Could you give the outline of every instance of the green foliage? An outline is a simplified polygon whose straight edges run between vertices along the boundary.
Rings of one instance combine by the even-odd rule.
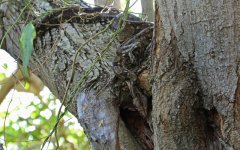
[[[0,73],[0,81],[6,78],[6,74],[4,73]]]
[[[34,97],[30,94],[27,96],[22,95],[20,96],[15,96],[20,94],[15,92],[10,95],[11,99],[8,98],[3,101],[0,106],[0,143],[3,143],[5,147],[7,145],[7,150],[39,150],[44,140],[49,134],[53,128],[57,119],[57,114],[59,107],[60,103],[48,90],[44,90],[42,96],[38,98]],[[60,122],[58,128],[59,131],[57,135],[59,142],[59,149],[72,150],[88,150],[88,141],[82,129],[76,119],[70,113],[66,113],[66,114]],[[10,64],[1,64],[0,67],[3,68],[0,72],[0,80],[6,78],[7,66],[10,66]],[[55,149],[56,145],[56,140],[52,138],[50,141],[50,147],[47,149],[50,150]]]
[[[56,113],[58,109],[53,109],[48,106],[57,105],[56,99],[50,96],[46,101],[40,100],[42,101],[37,103],[33,101],[27,105],[22,113],[28,113],[28,118],[21,116],[14,115],[18,118],[11,120],[10,116],[14,113],[4,112],[0,112],[0,123],[3,119],[7,122],[4,126],[0,126],[0,138],[6,140],[5,145],[15,145],[15,149],[30,150],[39,150],[43,142],[43,140],[56,130],[58,141],[50,136],[49,141],[52,146],[51,150],[55,148],[58,142],[61,150],[62,149],[70,150],[79,149],[83,150],[88,149],[88,142],[84,134],[83,130],[77,130],[74,128],[75,122],[68,121],[72,116],[63,109],[59,109],[59,113]],[[29,78],[29,75],[27,67],[33,50],[33,41],[36,36],[36,32],[34,27],[31,22],[26,25],[22,32],[20,40],[21,55],[23,63],[23,72],[25,77]],[[129,0],[126,3],[126,7],[121,18],[119,20],[119,24],[118,28],[105,48],[101,52],[92,65],[85,73],[83,77],[79,80],[78,84],[74,89],[70,98],[66,100],[64,97],[64,101],[70,103],[78,88],[84,83],[85,79],[94,67],[97,62],[101,60],[100,56],[103,56],[109,48],[111,44],[124,27],[127,16],[129,9]],[[15,110],[23,109],[22,105]],[[64,0],[66,3],[72,0]],[[26,101],[24,98],[20,101]],[[7,113],[10,115],[6,117]],[[93,38],[97,37],[96,34]],[[77,53],[79,54],[80,48]],[[9,30],[13,28],[13,25]],[[17,101],[14,98],[13,101]],[[50,143],[46,143],[46,147],[47,145]],[[74,64],[73,69],[74,71]]]
[[[21,17],[26,10],[30,5],[32,1],[33,0],[29,0],[27,4],[26,3],[23,9],[22,9],[19,15],[13,24],[10,26],[2,37],[0,44],[0,48],[2,48],[3,43],[8,33],[14,28],[17,23],[19,23],[19,21]]]
[[[21,32],[20,42],[21,56],[23,64],[23,73],[26,78],[29,78],[29,74],[28,69],[27,67],[33,50],[33,41],[36,37],[36,31],[34,26],[31,22],[27,24],[23,29],[22,34]]]
[[[8,66],[5,62],[3,65],[3,67],[6,71],[8,67]]]
[[[7,145],[8,149],[11,150],[19,149],[24,150],[39,150],[44,139],[49,133],[51,131],[57,120],[57,112],[54,108],[50,109],[49,106],[55,106],[59,104],[53,96],[49,96],[49,98],[45,100],[34,100],[26,105],[20,105],[13,110],[7,117],[5,121],[6,122],[5,127],[0,124],[0,137],[1,139],[5,138]],[[60,147],[60,149],[73,150],[81,149],[82,150],[88,150],[88,142],[84,133],[79,126],[77,130],[76,127],[77,122],[70,121],[74,118],[70,113],[67,113],[64,119],[61,120],[58,127],[59,133],[58,131],[58,136]],[[50,145],[49,149],[55,149],[56,143],[54,138],[50,140]],[[0,120],[4,119],[7,112],[0,112]],[[17,100],[18,99],[13,99],[12,103]],[[20,114],[21,112],[27,114]],[[13,117],[15,119],[10,119]],[[21,100],[24,101],[24,99]]]
[[[68,3],[72,1],[73,0],[64,0],[65,3]]]

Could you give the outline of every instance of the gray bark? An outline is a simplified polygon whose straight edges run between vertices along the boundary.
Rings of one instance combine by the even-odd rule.
[[[154,20],[154,13],[153,0],[141,0],[142,9],[142,13],[145,17],[146,14],[147,21],[153,22]]]
[[[158,0],[159,4],[159,10],[156,14],[157,18],[156,38],[158,43],[155,49],[154,54],[153,70],[155,78],[153,86],[153,117],[154,139],[155,149],[240,149],[239,124],[239,85],[238,81],[239,73],[239,61],[240,41],[239,37],[240,33],[240,3],[236,1],[168,1]]]
[[[143,22],[129,21],[121,34],[113,38],[114,31],[118,26],[110,25],[110,21],[117,14],[105,14],[99,14],[99,8],[94,9],[90,8],[80,16],[78,14],[82,12],[78,7],[74,6],[69,8],[56,11],[42,18],[38,18],[36,25],[37,31],[37,37],[34,52],[31,58],[29,66],[34,74],[38,75],[42,80],[46,86],[48,86],[55,96],[60,99],[71,113],[78,118],[91,144],[91,148],[96,149],[125,149],[138,150],[148,146],[153,147],[151,141],[151,133],[149,127],[145,129],[146,123],[146,119],[142,121],[139,116],[132,119],[137,119],[142,125],[129,129],[129,123],[121,117],[120,110],[125,111],[122,105],[122,99],[127,103],[131,103],[132,99],[127,86],[124,82],[118,80],[113,69],[113,63],[117,57],[116,52],[122,42],[126,41],[135,34],[139,32],[143,29],[151,25]],[[1,18],[2,27],[0,31],[1,36],[7,31],[8,27],[14,23],[24,5],[20,2],[5,2],[0,5]],[[21,63],[18,43],[21,31],[24,24],[18,22],[15,27],[8,33],[5,40],[4,49]],[[61,4],[52,4],[45,1],[34,1],[33,10],[43,13],[54,8],[58,8]],[[32,20],[34,13],[29,10],[23,14]],[[148,135],[148,145],[139,143],[142,138],[146,138]],[[78,50],[80,54],[74,62],[74,58]],[[139,132],[139,127],[145,130],[146,134]],[[69,89],[65,97],[65,92],[68,85],[70,81]],[[100,34],[91,40],[88,40],[96,34]],[[73,79],[71,78],[73,69],[74,71]],[[120,87],[124,87],[125,91],[121,90]],[[145,46],[149,44],[146,39]],[[140,134],[143,137],[136,137]],[[124,98],[120,99],[121,95]],[[74,68],[71,67],[75,64]],[[62,100],[66,97],[65,101]],[[112,43],[108,43],[112,40]]]
[[[240,45],[240,5],[238,1],[168,1],[158,0],[159,5],[156,9],[155,26],[155,48],[147,59],[140,60],[138,66],[131,66],[131,53],[122,54],[118,63],[122,63],[119,67],[126,67],[131,71],[137,70],[137,82],[131,86],[130,77],[126,78],[118,77],[113,69],[113,62],[118,60],[117,54],[120,44],[125,41],[140,31],[139,26],[143,30],[143,26],[131,23],[125,28],[123,33],[110,45],[110,49],[104,55],[100,55],[102,50],[111,38],[112,29],[107,30],[82,48],[74,69],[76,72],[71,82],[70,90],[67,94],[67,100],[74,95],[73,90],[77,93],[71,103],[64,103],[73,114],[78,117],[91,143],[91,147],[95,149],[152,149],[152,133],[149,127],[153,129],[154,149],[240,149],[240,136],[239,131],[240,121],[239,117],[240,107],[240,93],[238,80],[239,72],[238,68]],[[35,50],[30,65],[33,72],[37,74],[58,98],[63,99],[65,90],[71,74],[72,59],[80,45],[87,41],[92,35],[100,31],[110,23],[102,17],[90,20],[84,24],[77,19],[70,22],[58,19],[59,12],[50,16],[44,23],[55,23],[61,21],[60,25],[50,26],[38,26],[39,31]],[[7,29],[16,19],[24,5],[18,2],[5,2],[0,4],[0,34],[3,35]],[[18,39],[24,22],[20,21],[13,30],[11,30],[5,40],[4,49],[20,62],[19,57]],[[144,117],[137,113],[140,108],[136,108],[136,98],[129,93],[137,92],[138,98],[142,96],[141,92],[152,97],[152,108],[150,116]],[[97,67],[92,70],[79,90],[74,90],[79,80],[98,56],[102,60],[96,63]],[[44,12],[58,6],[50,4],[46,1],[34,1],[35,11]],[[149,70],[152,70],[152,92],[148,81],[150,80]],[[144,38],[142,49],[150,42]],[[33,17],[30,11],[23,16]],[[142,55],[133,51],[133,55]],[[149,63],[150,58],[152,59],[152,67]],[[89,16],[85,15],[80,17],[84,18]]]

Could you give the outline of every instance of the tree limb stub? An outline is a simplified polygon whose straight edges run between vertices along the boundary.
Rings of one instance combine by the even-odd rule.
[[[80,8],[75,6],[48,13],[48,15],[35,21],[37,32],[37,38],[35,44],[35,49],[32,57],[30,61],[30,67],[35,74],[37,74],[56,96],[61,100],[67,84],[70,79],[71,69],[74,57],[78,48],[96,34],[101,33],[97,37],[85,44],[81,50],[74,68],[75,73],[71,81],[70,91],[67,96],[73,96],[71,92],[78,81],[92,64],[96,57],[101,57],[100,61],[95,64],[95,68],[90,71],[86,81],[82,86],[75,97],[76,101],[66,104],[70,112],[79,117],[80,122],[84,128],[86,133],[89,138],[93,148],[99,147],[105,149],[152,149],[153,147],[151,136],[152,134],[146,118],[140,117],[134,121],[140,121],[142,127],[136,126],[131,129],[131,122],[125,112],[136,113],[136,109],[133,105],[133,95],[129,94],[129,89],[128,85],[116,76],[113,70],[113,62],[115,61],[117,49],[121,48],[121,43],[132,39],[131,37],[147,27],[152,26],[152,24],[141,21],[132,20],[130,19],[126,21],[126,26],[110,46],[108,51],[103,55],[100,53],[105,47],[111,39],[111,35],[115,32],[113,27],[109,28],[105,32],[101,32],[110,22],[115,17],[116,11],[107,13],[99,11],[99,8]],[[134,68],[135,63],[130,69],[138,74],[137,76],[143,72],[149,72],[147,67],[149,58],[139,58],[141,60]],[[11,43],[18,43],[18,36],[13,36],[12,31],[5,40]],[[12,56],[18,57],[17,46],[9,49],[10,45],[6,45],[5,49],[11,51]],[[149,96],[144,88],[145,83],[138,90]],[[140,56],[135,49],[132,54],[138,59]],[[142,83],[140,76],[137,80],[136,86],[140,86],[139,83]],[[10,13],[6,13],[6,17],[18,14]],[[150,44],[146,43],[142,48],[146,47]],[[144,134],[138,131],[145,130]],[[130,60],[128,56],[123,59]],[[9,2],[8,7],[13,6]],[[81,93],[86,96],[83,99]],[[143,143],[140,147],[137,143]],[[95,102],[94,106],[89,104]],[[148,34],[153,34],[149,30]],[[17,8],[16,4],[13,8]],[[33,2],[38,4],[38,1]],[[22,26],[17,26],[21,29]]]
[[[111,92],[107,92],[110,94],[103,94],[108,90],[106,90],[111,84],[104,86],[103,85],[110,82],[114,76],[112,70],[108,70],[111,68],[111,62],[116,58],[103,58],[105,59],[100,61],[105,65],[108,65],[104,67],[99,63],[100,70],[94,70],[93,76],[90,76],[87,82],[91,83],[91,88],[95,89],[97,90],[89,90],[91,96],[94,92],[94,95],[98,94],[98,98],[94,97],[86,98],[85,103],[78,103],[77,107],[84,108],[88,107],[88,113],[84,113],[87,115],[81,115],[80,122],[86,125],[84,128],[90,133],[87,134],[92,141],[92,147],[96,148],[97,147],[113,149],[119,149],[118,142],[119,141],[115,141],[118,135],[117,129],[121,130],[125,130],[123,126],[118,126],[120,125],[116,119],[120,117],[118,112],[111,112],[107,111],[104,117],[96,118],[91,118],[91,116],[95,116],[97,114],[92,114],[92,110],[98,110],[92,105],[85,106],[87,104],[86,101],[90,102],[90,100],[98,101],[103,105],[96,105],[101,109],[98,111],[102,111],[108,108],[112,108],[113,111],[118,109],[116,106],[114,107],[108,104],[106,108],[105,103],[109,103],[109,101],[113,100]],[[147,23],[142,22],[138,22],[129,20],[127,23],[125,30],[131,30],[130,34],[126,34],[126,32],[120,33],[119,39],[120,43],[130,38],[127,38],[137,33],[146,27],[152,25]],[[97,18],[92,14],[84,14],[83,17],[88,19],[88,21],[78,22],[78,19],[70,23],[75,25],[75,21],[78,23],[85,25],[81,27],[85,27],[86,23],[92,24],[98,22],[96,23],[101,23],[97,26],[105,26],[102,22],[105,18],[108,21],[113,18],[111,16],[107,18],[105,13],[102,17],[100,13],[95,13]],[[147,141],[148,145],[144,147],[147,149],[154,147],[150,144],[152,142]],[[100,134],[100,131],[105,131],[105,134],[108,135],[110,134],[112,136],[106,136],[105,139],[101,136],[105,136],[104,134]],[[119,137],[120,145],[124,145],[123,143],[127,141]],[[116,51],[111,51],[106,55],[115,55]],[[138,145],[132,145],[132,149],[138,149]],[[140,139],[144,140],[145,136],[141,135]],[[83,68],[80,62],[78,69]],[[105,89],[99,89],[101,84]],[[131,139],[132,143],[136,143],[134,139]],[[82,50],[89,53],[91,53],[85,49]],[[146,140],[150,140],[151,135],[148,135],[149,138]],[[110,122],[106,117],[109,115]],[[76,77],[73,81],[73,84],[77,79]],[[78,111],[79,115],[83,110]],[[81,53],[79,57],[84,57]],[[107,81],[105,77],[110,77]],[[90,123],[89,120],[95,121]],[[72,18],[64,18],[67,20]],[[138,131],[137,136],[140,136]],[[97,52],[90,52],[95,54]],[[142,126],[143,129],[147,127]],[[116,46],[117,49],[120,45]],[[82,89],[86,89],[83,86]],[[100,98],[102,94],[103,98]],[[81,104],[85,105],[81,107]],[[144,124],[147,124],[146,120]],[[147,47],[149,43],[145,46]],[[117,103],[122,103],[118,101]],[[148,128],[144,130],[149,130]],[[105,68],[108,68],[107,71]],[[89,56],[85,56],[86,58]],[[90,46],[90,44],[87,45]],[[109,122],[111,123],[105,123]],[[84,63],[86,62],[81,62]],[[121,118],[120,121],[121,123]],[[150,131],[146,132],[147,133]],[[93,134],[94,131],[94,136]]]

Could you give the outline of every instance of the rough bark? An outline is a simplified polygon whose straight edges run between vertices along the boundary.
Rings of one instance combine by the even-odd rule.
[[[154,139],[155,149],[240,149],[239,136],[239,90],[238,78],[239,74],[238,67],[239,53],[240,49],[239,44],[240,5],[239,1],[168,1],[158,0],[159,4],[159,10],[156,14],[156,36],[157,44],[154,52],[153,73],[154,71],[153,98],[153,117]]]
[[[91,142],[91,147],[95,149],[153,149],[151,127],[153,131],[154,149],[240,149],[240,138],[239,129],[240,123],[239,114],[240,110],[239,79],[239,69],[240,33],[240,1],[178,1],[174,0],[170,1],[158,0],[159,7],[156,7],[155,32],[156,44],[151,56],[146,59],[140,59],[135,64],[133,55],[141,58],[142,52],[151,40],[137,37],[131,42],[131,37],[150,25],[137,21],[130,21],[124,31],[110,46],[110,50],[101,55],[101,51],[108,43],[115,28],[107,30],[82,48],[74,68],[76,72],[71,81],[70,89],[67,95],[68,101],[72,96],[75,100],[70,103],[64,103],[73,114],[78,118]],[[85,9],[84,15],[72,18],[68,14],[76,15],[77,7],[72,7],[71,9],[61,10],[40,20],[38,28],[38,37],[36,41],[36,48],[30,64],[32,71],[37,74],[58,98],[63,99],[67,84],[71,77],[71,66],[73,62],[73,58],[79,46],[85,42],[93,35],[103,30],[109,23],[110,18],[113,18],[116,14],[109,15],[94,13],[98,9]],[[1,25],[0,34],[4,34],[9,26],[13,24],[24,5],[18,2],[5,2],[0,4],[0,21]],[[5,40],[4,47],[10,54],[20,62],[18,40],[24,21],[20,21],[9,33]],[[34,10],[41,13],[58,7],[62,4],[52,4],[45,1],[35,1]],[[151,116],[144,116],[135,100],[146,97],[150,100],[149,109]],[[86,80],[80,89],[75,89],[84,72],[94,63],[95,58],[102,59],[96,63],[96,67],[87,76]],[[149,83],[149,68],[152,68],[152,93]],[[24,14],[30,21],[33,17],[29,11]],[[126,49],[128,41],[130,44],[130,50]],[[152,67],[148,61],[152,57]],[[136,44],[139,51],[133,50]],[[144,44],[137,45],[138,40]],[[123,52],[118,52],[120,46]],[[121,75],[128,75],[126,78]],[[79,94],[74,96],[75,92]]]
[[[35,42],[35,49],[29,65],[33,73],[38,75],[42,80],[58,98],[62,101],[69,111],[78,118],[90,142],[93,149],[151,149],[153,148],[151,137],[152,133],[146,119],[139,115],[136,108],[132,106],[134,97],[130,93],[130,87],[115,74],[113,64],[118,59],[117,52],[122,43],[131,41],[131,37],[147,27],[152,26],[152,24],[139,21],[136,17],[134,21],[130,21],[133,16],[130,16],[122,33],[115,37],[113,36],[115,31],[118,27],[116,17],[114,24],[110,24],[111,21],[118,13],[115,9],[108,13],[100,13],[101,7],[93,8],[85,8],[85,4],[84,7],[74,6],[67,8],[57,10],[41,18],[34,22],[37,30],[37,38]],[[5,33],[9,25],[13,24],[24,5],[20,2],[4,2],[1,6],[1,15],[3,15],[1,33]],[[23,25],[17,23],[15,28],[9,32],[5,40],[4,49],[20,62],[18,41]],[[43,13],[54,8],[59,8],[60,4],[52,4],[45,1],[34,1],[33,10]],[[138,42],[138,37],[132,41],[140,43],[135,48],[141,47],[141,53],[148,46],[151,40],[152,32],[147,33],[151,38],[143,39],[145,42]],[[136,64],[141,66],[145,59],[139,59],[135,64],[131,63],[127,70],[136,69]],[[30,10],[23,16],[28,16],[29,19],[36,18]],[[141,75],[146,68],[134,70]],[[136,125],[133,128],[129,121],[136,121]],[[131,51],[131,55],[143,55],[140,53]],[[129,61],[128,53],[125,53],[124,60]],[[129,115],[136,116],[129,119],[126,115],[127,111]],[[69,91],[64,94],[70,82]],[[74,58],[77,52],[79,52],[75,62]],[[122,67],[121,64],[114,67]],[[133,87],[138,86],[136,82]],[[71,74],[74,69],[74,75]],[[98,34],[95,38],[91,38]],[[138,88],[137,92],[141,91]],[[144,129],[144,132],[139,132]]]

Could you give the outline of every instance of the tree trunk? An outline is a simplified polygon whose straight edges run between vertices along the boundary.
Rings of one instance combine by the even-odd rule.
[[[239,118],[239,88],[238,79],[239,73],[238,68],[240,45],[240,30],[240,3],[236,1],[168,1],[158,0],[159,5],[156,9],[156,23],[155,27],[156,41],[156,46],[153,55],[153,71],[154,75],[153,88],[153,109],[152,113],[153,117],[154,141],[155,149],[240,149]]]
[[[149,21],[153,22],[154,20],[154,13],[153,4],[153,0],[141,0],[142,10],[142,14],[146,16],[147,20],[148,21]]]
[[[45,1],[34,1],[34,12],[44,13],[54,8],[57,10],[41,18],[37,18],[38,21],[34,22],[37,30],[37,37],[34,52],[31,58],[29,66],[34,74],[37,74],[50,89],[62,102],[72,114],[78,118],[91,144],[91,148],[96,149],[126,149],[136,150],[144,148],[147,149],[152,149],[153,145],[151,139],[152,133],[147,122],[146,117],[143,120],[133,105],[138,105],[137,101],[133,101],[133,95],[144,97],[138,88],[132,88],[138,86],[135,80],[127,79],[123,81],[121,72],[125,73],[124,69],[130,72],[133,69],[137,69],[136,73],[146,72],[146,68],[138,69],[136,65],[141,65],[145,60],[145,58],[137,59],[132,63],[126,64],[130,54],[122,52],[121,43],[134,44],[136,48],[140,47],[138,52],[132,52],[131,57],[150,55],[144,51],[149,44],[152,38],[152,24],[143,22],[133,16],[129,16],[128,20],[125,27],[121,33],[116,35],[119,29],[120,25],[117,24],[120,18],[114,17],[119,13],[114,10],[107,13],[105,12],[101,14],[101,10],[99,7],[93,8],[80,7],[75,5],[67,8],[59,9],[61,3],[56,4]],[[1,3],[1,22],[3,25],[0,31],[1,39],[8,29],[17,19],[25,4],[13,1]],[[4,49],[21,63],[18,44],[21,31],[23,26],[21,18],[14,28],[12,28],[4,40]],[[20,17],[27,16],[30,20],[34,18],[32,10],[29,9]],[[131,37],[141,31],[146,28],[142,33],[148,36],[136,36],[133,41]],[[135,126],[131,127],[131,122],[135,122]],[[131,115],[132,119],[128,119],[128,115]],[[137,44],[130,42],[138,42]],[[124,65],[130,65],[129,67]],[[129,92],[130,88],[132,92]],[[141,40],[144,42],[137,41]]]
[[[88,8],[80,9],[76,6],[57,10],[47,15],[34,21],[38,32],[34,52],[29,65],[33,73],[38,75],[50,89],[79,120],[90,141],[92,149],[121,149],[131,150],[137,149],[240,149],[240,138],[239,130],[240,122],[239,115],[240,109],[238,79],[238,59],[240,30],[240,5],[238,1],[166,1],[160,0],[156,3],[155,24],[155,48],[151,50],[152,25],[141,21],[136,18],[129,17],[123,31],[115,36],[119,28],[117,11],[100,14],[101,8]],[[20,62],[19,45],[19,38],[23,24],[35,18],[34,12],[45,13],[49,10],[59,8],[62,4],[50,3],[46,0],[39,1],[35,0],[33,5],[26,10],[20,18],[15,27],[9,32],[4,40],[3,48]],[[9,27],[14,24],[25,4],[17,1],[0,3],[0,36],[1,40]],[[153,75],[149,76],[152,70]],[[74,59],[79,52],[79,56]]]

